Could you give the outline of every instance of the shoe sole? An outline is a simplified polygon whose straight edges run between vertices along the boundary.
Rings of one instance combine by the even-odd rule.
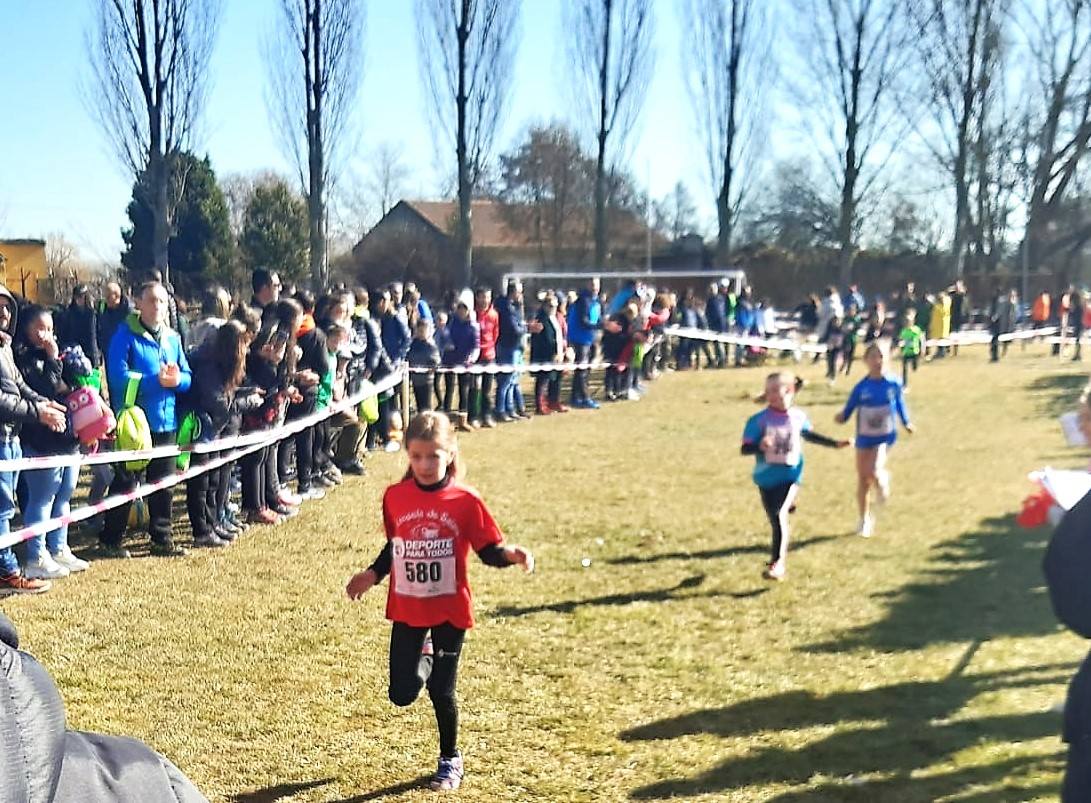
[[[36,595],[46,593],[53,587],[50,585],[39,589],[16,589],[10,588],[0,589],[0,598],[3,598],[11,596],[30,595]]]

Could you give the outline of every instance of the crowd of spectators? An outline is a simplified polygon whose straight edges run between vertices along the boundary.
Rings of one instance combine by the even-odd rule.
[[[139,482],[158,483],[186,466],[195,470],[184,486],[193,548],[224,548],[249,526],[274,526],[298,514],[305,502],[321,498],[349,474],[364,475],[367,451],[399,449],[402,425],[412,411],[443,409],[464,432],[580,408],[596,408],[588,380],[599,346],[607,361],[605,399],[639,399],[642,379],[656,370],[647,355],[660,344],[654,335],[670,318],[671,300],[631,283],[607,304],[596,279],[576,293],[542,291],[528,315],[520,282],[511,282],[496,299],[487,285],[450,295],[433,309],[414,285],[397,283],[375,289],[332,287],[319,296],[284,285],[274,271],[255,269],[249,302],[236,301],[224,287],[210,287],[191,321],[185,305],[155,271],[127,292],[117,283],[106,284],[97,303],[89,286],[76,287],[69,305],[55,309],[26,304],[0,288],[0,459],[74,454],[87,447],[74,432],[66,404],[78,388],[92,386],[118,417],[132,406],[142,410],[153,446],[184,443],[182,435],[205,442],[274,429],[313,416],[317,421],[254,451],[209,469],[228,455],[205,451],[138,461],[91,464],[89,502],[130,494]],[[158,487],[143,502],[118,504],[90,521],[99,544],[84,557],[130,558],[124,535],[134,522],[147,530],[151,555],[177,557],[187,552],[178,541],[173,488]],[[0,532],[7,533],[18,509],[25,525],[66,517],[77,485],[79,464],[0,472]],[[68,546],[68,526],[63,525],[13,548],[0,549],[0,594],[45,592],[56,581],[90,566]],[[406,410],[396,387],[351,408],[341,404],[333,415],[314,416],[390,376],[402,366],[411,372],[412,400]],[[533,399],[525,397],[520,368],[529,360],[551,366],[533,373]],[[572,376],[567,405],[560,386],[564,375]]]
[[[255,269],[248,303],[219,286],[210,287],[191,321],[182,302],[154,271],[128,293],[117,283],[106,284],[97,303],[89,286],[77,286],[68,305],[54,310],[25,304],[0,287],[0,459],[75,454],[82,446],[65,407],[74,389],[92,383],[117,414],[132,404],[144,411],[153,445],[180,443],[180,431],[205,442],[263,431],[311,417],[319,420],[269,445],[186,480],[186,507],[195,548],[224,548],[249,526],[276,526],[343,482],[345,474],[363,475],[368,451],[399,449],[402,425],[413,411],[442,410],[463,432],[598,406],[600,401],[640,400],[647,382],[665,369],[721,368],[762,361],[769,349],[760,340],[731,343],[699,336],[663,337],[668,324],[724,334],[776,339],[790,326],[796,335],[825,344],[829,377],[851,371],[856,344],[886,337],[903,346],[906,366],[917,367],[913,344],[947,337],[970,322],[970,304],[961,281],[941,292],[918,294],[912,282],[889,298],[867,301],[857,286],[807,297],[788,322],[748,286],[726,281],[677,295],[630,280],[609,297],[594,277],[577,289],[540,289],[528,303],[521,282],[511,281],[497,293],[487,285],[450,294],[430,304],[411,282],[368,289],[335,286],[318,295],[282,284],[277,272]],[[0,472],[0,533],[7,532],[18,508],[25,525],[65,516],[78,483],[78,465]],[[65,525],[12,549],[0,550],[0,593],[38,593],[90,564],[70,549]],[[144,463],[91,464],[89,502],[128,493],[142,480],[152,484],[177,472],[181,462],[174,455]],[[147,495],[145,524],[155,556],[181,556],[187,551],[177,542],[172,488],[161,488]],[[1076,360],[1086,312],[1083,296],[1073,288],[1051,306],[1048,295],[1039,296],[1028,313],[1036,327],[1055,321],[1076,334]],[[92,520],[100,557],[129,558],[123,537],[134,518],[127,502]],[[1015,328],[1024,314],[1016,294],[1004,292],[989,304],[986,323],[993,335],[993,360],[1003,352],[998,336]],[[336,404],[389,377],[401,367],[409,372],[410,401],[393,388],[353,408]],[[225,455],[194,451],[189,465],[199,470]],[[592,370],[602,377],[602,395],[591,393]],[[949,347],[941,344],[924,358],[944,357]]]

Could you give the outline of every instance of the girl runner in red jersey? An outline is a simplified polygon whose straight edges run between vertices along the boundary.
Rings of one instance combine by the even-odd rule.
[[[369,568],[352,576],[345,591],[355,601],[389,573],[390,577],[386,615],[391,622],[389,698],[397,706],[409,706],[426,685],[437,717],[440,745],[438,768],[429,785],[436,790],[458,789],[464,773],[463,759],[457,748],[458,713],[455,692],[458,663],[466,631],[473,626],[472,600],[467,578],[467,557],[471,547],[485,564],[500,568],[520,564],[528,573],[534,569],[533,555],[523,547],[505,545],[499,528],[477,492],[458,481],[459,465],[456,439],[449,418],[434,412],[423,412],[412,419],[405,438],[410,465],[402,481],[387,488],[382,503],[387,544]]]

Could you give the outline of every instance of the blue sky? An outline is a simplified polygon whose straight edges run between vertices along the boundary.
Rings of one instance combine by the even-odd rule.
[[[111,153],[80,97],[87,78],[85,33],[91,18],[92,0],[4,0],[0,5],[0,52],[4,52],[5,78],[0,83],[0,237],[26,237],[61,231],[80,248],[82,257],[92,262],[117,260],[131,183]],[[436,198],[441,188],[417,64],[416,32],[411,0],[371,0],[367,3],[366,64],[360,101],[359,140],[350,169],[363,172],[369,155],[381,142],[397,143],[410,173],[407,195]],[[289,167],[274,141],[264,101],[266,81],[260,41],[273,22],[274,0],[226,0],[213,66],[213,80],[202,143],[219,175],[271,168],[286,173]],[[627,165],[642,184],[649,180],[654,197],[663,196],[681,179],[696,196],[707,195],[703,154],[693,133],[692,116],[682,80],[675,0],[656,0],[656,71]],[[571,117],[563,59],[561,0],[525,0],[512,106],[498,143],[501,150],[510,147],[529,123]],[[711,204],[705,203],[702,210],[710,216]]]

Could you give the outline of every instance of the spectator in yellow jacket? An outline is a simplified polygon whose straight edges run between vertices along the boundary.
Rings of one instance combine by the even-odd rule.
[[[934,339],[944,339],[949,337],[951,333],[952,302],[948,292],[941,292],[933,305],[929,325],[929,338]],[[935,356],[944,357],[947,350],[947,346],[938,346]]]

